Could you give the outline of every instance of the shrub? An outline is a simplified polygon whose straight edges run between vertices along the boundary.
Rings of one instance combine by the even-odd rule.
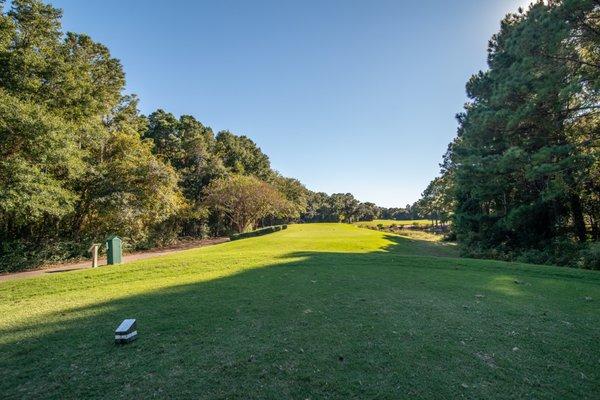
[[[528,249],[522,251],[515,257],[515,261],[525,263],[542,265],[543,264],[552,264],[550,256],[548,251],[541,250],[537,249]]]
[[[287,229],[287,225],[278,225],[276,226],[270,226],[257,229],[257,230],[235,234],[233,234],[230,238],[232,241],[235,240],[253,237],[259,236]]]
[[[50,264],[83,257],[88,254],[89,243],[84,244],[74,241],[55,241],[33,242],[20,240],[0,242],[0,272],[15,272],[33,268],[43,264]]]
[[[445,234],[442,240],[445,242],[452,242],[457,241],[457,236],[455,231],[454,230],[450,230],[447,234]]]
[[[600,242],[595,242],[590,244],[584,249],[580,253],[580,265],[582,268],[596,270],[600,270]]]

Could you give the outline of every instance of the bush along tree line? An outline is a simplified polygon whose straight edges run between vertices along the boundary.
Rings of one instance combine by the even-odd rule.
[[[287,225],[285,224],[283,225],[279,225],[263,227],[252,231],[246,232],[236,233],[231,236],[231,240],[236,240],[248,238],[265,235],[265,234],[272,233],[287,229]]]
[[[272,169],[268,158],[250,138],[223,131],[216,134],[193,117],[186,115],[178,117],[160,109],[147,116],[139,114],[137,97],[124,94],[125,76],[120,62],[111,56],[109,50],[86,35],[61,32],[61,11],[38,0],[13,0],[9,5],[0,0],[0,215],[0,272],[86,255],[91,242],[102,242],[110,233],[122,236],[130,250],[164,245],[183,237],[202,237],[243,232],[262,226],[278,225],[294,221],[324,221],[347,222],[375,218],[386,210],[369,203],[360,203],[350,194],[329,195],[308,191],[298,180],[282,176]]]
[[[453,220],[453,228],[465,255],[600,269],[600,2],[589,0],[554,0],[532,4],[528,10],[509,15],[502,21],[500,30],[489,42],[488,69],[471,77],[465,88],[470,99],[463,112],[457,116],[459,127],[457,136],[450,145],[441,165],[441,175],[431,183],[418,203],[429,211]]]

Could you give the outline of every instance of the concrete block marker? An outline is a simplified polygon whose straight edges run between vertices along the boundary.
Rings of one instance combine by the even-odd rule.
[[[92,268],[94,268],[98,267],[98,251],[101,245],[99,244],[92,244],[92,245],[89,250],[91,252],[92,256]]]
[[[137,324],[136,319],[124,319],[121,323],[115,330],[115,344],[123,344],[128,343],[136,339],[138,335],[137,330]]]

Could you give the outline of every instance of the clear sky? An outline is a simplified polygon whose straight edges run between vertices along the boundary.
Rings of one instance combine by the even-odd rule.
[[[350,192],[363,201],[371,201],[383,206],[403,206],[416,200],[429,181],[437,175],[441,157],[456,131],[455,115],[466,101],[464,85],[470,75],[485,67],[487,43],[505,14],[529,2],[522,0],[464,0],[362,1],[340,0],[253,1],[51,0],[52,4],[64,10],[63,26],[66,30],[86,33],[109,47],[113,55],[121,60],[127,76],[127,91],[139,95],[143,114],[162,108],[177,115],[191,114],[216,131],[227,129],[252,138],[271,159],[272,166],[283,174],[300,179],[309,189],[330,192]]]

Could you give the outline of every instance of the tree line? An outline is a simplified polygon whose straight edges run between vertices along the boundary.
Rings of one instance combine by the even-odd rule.
[[[102,242],[109,233],[125,237],[128,248],[145,248],[167,244],[182,237],[205,237],[249,230],[257,227],[288,222],[349,222],[376,218],[382,214],[400,216],[399,212],[380,208],[371,203],[361,203],[350,194],[313,193],[295,179],[282,176],[271,167],[269,159],[251,139],[228,131],[214,132],[191,115],[176,116],[160,109],[146,116],[139,113],[137,96],[124,94],[125,76],[121,63],[111,55],[108,48],[84,34],[64,33],[61,27],[61,11],[39,0],[13,0],[9,7],[0,0],[0,247],[0,270],[13,270],[45,261],[55,261],[84,255],[91,242]]]
[[[457,118],[459,126],[457,136],[449,146],[441,164],[441,176],[432,181],[419,201],[430,212],[452,220],[454,232],[460,243],[465,255],[543,263],[600,268],[600,2],[596,0],[552,0],[536,2],[527,9],[505,16],[498,33],[488,43],[488,69],[473,75],[466,85],[469,101]]]

